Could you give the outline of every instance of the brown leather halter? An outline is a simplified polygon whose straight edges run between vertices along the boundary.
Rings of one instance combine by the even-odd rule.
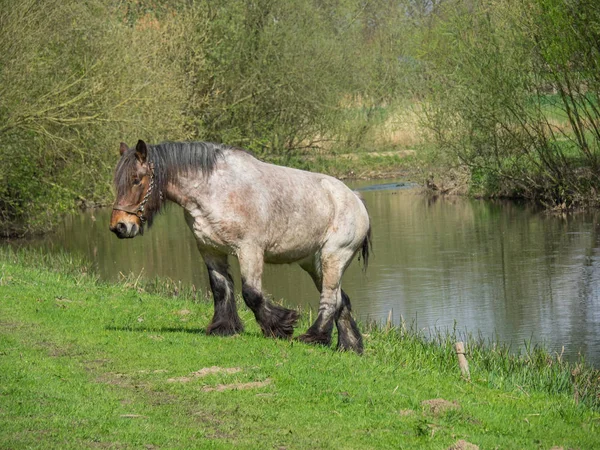
[[[150,166],[150,182],[149,187],[141,202],[135,210],[133,207],[125,207],[117,205],[113,205],[113,210],[123,211],[138,217],[143,225],[147,220],[144,216],[144,212],[146,203],[147,203],[154,188],[154,173],[153,166]]]

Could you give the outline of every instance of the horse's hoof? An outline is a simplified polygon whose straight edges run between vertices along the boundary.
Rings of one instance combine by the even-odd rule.
[[[271,304],[268,309],[268,313],[261,316],[259,322],[264,335],[268,337],[283,339],[290,339],[293,334],[295,325],[299,318],[299,313],[294,310],[288,309],[278,305]]]
[[[354,320],[350,316],[350,320],[346,321],[342,320],[338,321],[338,336],[337,351],[353,351],[358,354],[361,355],[364,349],[362,336]]]
[[[244,328],[242,323],[230,323],[222,321],[214,322],[209,325],[206,330],[206,335],[229,336],[234,335],[242,332]]]
[[[348,343],[343,343],[338,341],[337,350],[341,352],[352,351],[358,354],[358,355],[362,355],[364,351],[364,347],[363,346],[362,341],[358,342],[353,345],[347,344]]]
[[[299,341],[305,343],[314,345],[318,345],[329,346],[331,343],[331,335],[326,333],[319,333],[307,332],[295,338]]]

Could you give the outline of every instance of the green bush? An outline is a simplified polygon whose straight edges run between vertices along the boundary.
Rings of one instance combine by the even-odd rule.
[[[473,187],[487,194],[530,198],[552,206],[565,207],[589,204],[600,205],[599,189],[600,113],[598,98],[600,91],[599,51],[596,44],[600,37],[600,14],[594,1],[573,2],[554,0],[521,1],[491,0],[475,4],[457,0],[446,2],[435,18],[432,34],[435,38],[421,44],[427,60],[416,92],[425,93],[424,124],[431,130],[440,151],[453,154],[458,164],[467,167],[471,172]]]
[[[402,42],[393,25],[402,17],[402,11],[384,0],[366,4],[353,0],[335,2],[268,0],[245,2],[237,0],[155,2],[151,0],[104,1],[52,0],[0,0],[0,225],[3,235],[21,234],[50,228],[61,214],[77,206],[110,203],[112,174],[119,142],[199,139],[225,142],[246,147],[264,157],[289,158],[300,151],[318,148],[324,150],[361,148],[369,138],[368,130],[376,124],[370,113],[361,118],[351,118],[347,110],[357,107],[372,111],[393,98],[398,86],[395,43]]]
[[[178,81],[178,66],[167,60],[161,44],[170,31],[141,23],[132,27],[123,21],[122,12],[100,1],[52,0],[41,2],[33,0],[20,0],[16,2],[2,1],[0,13],[0,226],[4,235],[46,229],[52,225],[60,214],[71,209],[77,204],[88,205],[106,202],[110,197],[112,168],[116,161],[118,141],[126,139],[132,140],[142,135],[149,140],[184,136],[180,112],[185,95]]]
[[[373,61],[381,55],[379,47],[388,35],[366,40],[364,34],[366,12],[360,2],[344,1],[331,4],[313,1],[290,2],[285,0],[264,0],[249,2],[223,0],[219,2],[196,2],[181,15],[190,23],[189,41],[181,48],[179,57],[188,75],[187,85],[190,96],[186,111],[189,129],[194,136],[244,146],[263,156],[288,154],[304,148],[345,146],[360,141],[360,130],[355,127],[350,131],[343,127],[347,121],[347,109],[358,99],[370,107],[377,106],[395,90],[384,75],[376,76],[375,71],[387,72],[382,69],[389,60]]]

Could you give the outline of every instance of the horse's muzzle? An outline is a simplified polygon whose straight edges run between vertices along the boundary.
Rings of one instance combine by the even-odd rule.
[[[119,222],[114,226],[110,226],[110,231],[114,232],[118,238],[122,239],[135,237],[139,231],[139,227],[133,223],[129,223]]]

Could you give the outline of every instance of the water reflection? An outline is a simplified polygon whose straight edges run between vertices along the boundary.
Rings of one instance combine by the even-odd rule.
[[[559,353],[564,345],[566,358],[574,359],[579,351],[592,363],[600,366],[600,239],[597,214],[580,214],[568,217],[551,216],[524,205],[457,198],[443,199],[430,198],[390,182],[391,189],[362,189],[372,218],[374,254],[366,275],[355,261],[342,280],[359,318],[384,321],[391,309],[396,324],[403,318],[421,328],[433,327],[466,330],[520,346],[526,341],[542,342]],[[119,272],[168,277],[206,289],[208,283],[204,268],[190,232],[185,225],[180,208],[173,205],[142,238],[120,241],[108,231],[109,210],[101,210],[68,218],[62,228],[42,245],[82,253],[94,261],[101,276],[106,279],[118,279]],[[266,292],[291,304],[318,305],[318,294],[308,276],[296,266],[268,266],[263,277]],[[239,270],[232,260],[234,276],[239,287]]]

